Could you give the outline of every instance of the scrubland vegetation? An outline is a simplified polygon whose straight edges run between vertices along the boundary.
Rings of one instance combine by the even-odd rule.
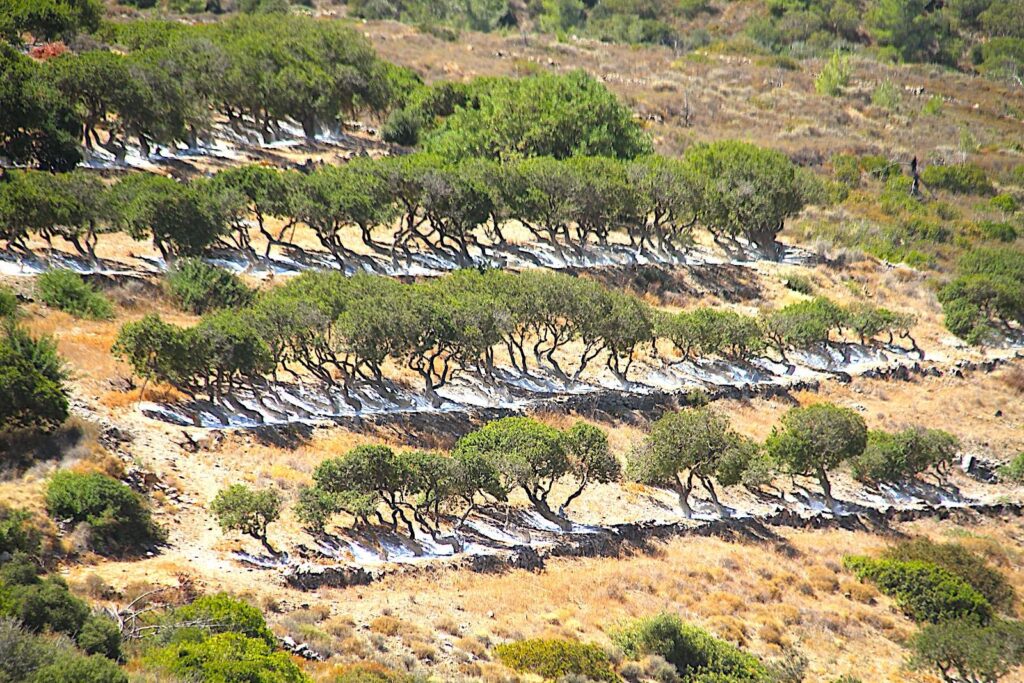
[[[10,0],[0,13],[0,682],[408,683],[429,680],[753,683],[1018,680],[1024,659],[1018,514],[1024,470],[1019,349],[1024,323],[1024,165],[1021,142],[1024,11],[1016,0],[787,0],[575,1]],[[253,429],[211,429],[204,417],[253,405],[282,419]],[[338,424],[290,417],[273,393],[298,386],[290,401],[330,401]],[[696,378],[678,386],[652,380],[679,368]],[[462,381],[483,389],[477,404],[450,391]],[[526,403],[493,398],[522,385],[535,393]],[[173,411],[189,405],[196,425]],[[377,396],[388,410],[363,410]]]

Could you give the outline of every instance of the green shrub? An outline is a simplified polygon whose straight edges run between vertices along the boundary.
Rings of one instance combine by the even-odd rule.
[[[994,194],[994,189],[984,170],[975,164],[965,163],[947,166],[934,165],[925,167],[920,174],[925,185],[933,189],[942,189],[958,194],[989,195]]]
[[[883,556],[891,560],[929,562],[946,570],[962,579],[986,598],[991,605],[1007,613],[1012,612],[1015,599],[1013,587],[1002,573],[988,565],[985,559],[962,545],[955,543],[936,543],[924,537],[900,542],[885,551]]]
[[[977,228],[982,237],[986,239],[1009,243],[1014,241],[1018,238],[1019,234],[1015,226],[1007,222],[987,221],[982,221],[977,224]]]
[[[78,317],[99,320],[112,318],[114,312],[111,303],[76,273],[66,269],[57,269],[44,272],[37,278],[36,289],[40,300],[48,306],[64,311]]]
[[[175,610],[171,616],[171,621],[179,623],[201,623],[206,624],[205,628],[212,633],[236,633],[246,637],[261,640],[269,646],[276,646],[276,638],[267,626],[264,618],[259,609],[244,601],[223,593],[203,595],[191,603]]]
[[[198,258],[184,258],[177,261],[174,268],[167,274],[166,282],[168,291],[177,304],[182,310],[198,314],[221,308],[242,308],[250,304],[254,297],[253,293],[237,276],[222,268],[210,264]]]
[[[1013,195],[1006,193],[996,194],[990,201],[990,204],[995,208],[1005,213],[1010,214],[1015,213],[1019,208],[1019,204],[1017,200]]]
[[[15,293],[8,287],[4,286],[0,286],[0,318],[13,318],[17,315],[19,307],[19,301]]]
[[[874,105],[880,107],[889,111],[894,112],[898,109],[901,102],[901,93],[898,87],[889,80],[885,80],[876,87],[872,94],[871,100]]]
[[[0,504],[0,554],[7,553],[12,555],[18,552],[33,555],[37,554],[42,536],[39,530],[31,523],[32,515],[28,511]]]
[[[110,618],[98,615],[92,615],[86,619],[76,637],[76,644],[88,654],[98,654],[116,660],[121,658],[121,634],[117,624]]]
[[[939,96],[933,94],[922,107],[922,114],[929,116],[938,116],[942,113],[944,105],[943,99]]]
[[[957,276],[938,293],[946,318],[946,326],[953,333],[971,343],[983,343],[998,337],[1000,329],[1008,322],[1024,323],[1024,251],[1006,247],[980,247],[964,254],[959,261]]]
[[[992,607],[982,594],[958,576],[932,563],[918,560],[903,561],[890,559],[875,559],[859,556],[849,556],[844,559],[844,565],[863,581],[871,581],[885,594],[892,598],[909,617],[918,622],[937,623],[957,619],[970,619],[980,623],[986,623],[992,618]]]
[[[387,142],[400,145],[412,147],[418,144],[423,123],[422,119],[417,111],[410,109],[403,108],[392,111],[381,130],[382,139]]]
[[[1024,483],[1024,451],[1022,451],[1007,463],[998,469],[998,473],[1001,478],[1008,481],[1019,483]]]
[[[68,393],[65,384],[67,373],[63,360],[57,353],[55,342],[49,337],[34,338],[26,330],[10,321],[0,322],[0,431],[15,428],[29,428],[42,431],[49,431],[64,422],[68,415]]]
[[[167,645],[148,654],[145,659],[149,665],[186,680],[213,681],[220,683],[308,683],[309,679],[285,652],[274,651],[263,639],[250,638],[238,633],[220,633],[198,640],[188,640]]]
[[[833,169],[833,174],[836,181],[850,188],[855,188],[860,185],[862,169],[860,160],[855,156],[851,154],[837,154],[832,157],[831,161]]]
[[[565,676],[582,676],[595,681],[619,681],[605,652],[595,645],[568,640],[546,639],[532,639],[499,645],[495,649],[496,656],[503,664],[516,671],[538,675],[546,679],[555,680]]]
[[[657,616],[640,619],[612,633],[612,639],[631,660],[653,655],[663,658],[675,667],[680,676],[686,681],[711,681],[760,682],[769,680],[767,669],[753,656],[743,652],[734,646],[713,636],[700,628],[684,623],[674,615],[662,614]]]
[[[127,675],[111,660],[99,655],[84,657],[69,653],[59,657],[56,661],[37,670],[29,680],[29,683],[128,683]]]
[[[46,504],[49,514],[56,519],[67,519],[77,523],[86,523],[90,526],[92,544],[97,551],[114,553],[134,550],[163,540],[163,533],[151,519],[150,513],[142,498],[124,483],[100,473],[79,473],[63,470],[53,476],[46,490]]]
[[[849,57],[836,50],[832,55],[815,80],[815,90],[820,94],[835,97],[841,95],[849,83],[852,72]]]

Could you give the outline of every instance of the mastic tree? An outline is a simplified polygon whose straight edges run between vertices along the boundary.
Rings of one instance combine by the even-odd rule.
[[[937,624],[929,624],[912,636],[909,643],[912,654],[910,664],[913,669],[935,671],[946,681],[970,681],[974,683],[996,683],[1024,662],[1024,624],[1016,621],[996,620],[985,626],[971,620],[956,620]]]
[[[192,187],[163,176],[147,174],[133,174],[120,181],[112,190],[112,202],[125,229],[135,239],[150,239],[167,262],[178,256],[199,255],[221,235],[226,227],[227,217],[196,187]]]
[[[719,469],[735,450],[747,448],[745,439],[731,428],[728,418],[710,408],[705,407],[666,413],[654,423],[646,439],[628,455],[627,472],[632,479],[648,485],[671,487],[676,493],[683,513],[689,519],[693,513],[689,500],[696,479],[706,490],[721,515],[727,512],[720,502],[713,482],[717,477]]]
[[[493,421],[460,439],[455,449],[455,453],[477,455],[487,461],[496,473],[505,493],[521,488],[535,509],[542,517],[564,529],[571,529],[571,522],[552,511],[549,496],[555,483],[572,473],[572,465],[564,447],[564,441],[559,430],[526,417],[509,417]]]
[[[782,417],[781,426],[773,429],[766,442],[767,451],[783,470],[792,475],[815,476],[818,480],[828,505],[835,509],[828,472],[842,463],[863,453],[867,443],[868,431],[864,419],[853,410],[828,403],[819,403],[810,406],[793,408]]]
[[[281,502],[279,495],[273,490],[254,491],[243,484],[235,484],[219,491],[211,503],[210,508],[224,531],[235,530],[248,535],[257,540],[272,554],[277,554],[267,539],[267,527],[277,520],[280,514]]]
[[[569,462],[569,467],[578,484],[576,488],[559,508],[559,513],[563,514],[569,506],[590,484],[614,482],[619,479],[621,472],[621,465],[609,447],[607,435],[603,430],[593,425],[580,421],[562,433],[562,446]]]
[[[744,142],[728,140],[694,145],[685,152],[683,160],[687,167],[686,176],[696,182],[695,205],[697,219],[720,240],[744,237],[767,258],[779,259],[783,251],[776,239],[786,219],[798,213],[803,207],[804,201],[795,165],[781,153]]]
[[[43,78],[42,67],[10,45],[0,41],[0,155],[11,163],[35,166],[44,170],[65,171],[71,170],[80,162],[82,155],[78,144],[82,123],[71,102]],[[18,0],[27,5],[33,4],[34,0]]]

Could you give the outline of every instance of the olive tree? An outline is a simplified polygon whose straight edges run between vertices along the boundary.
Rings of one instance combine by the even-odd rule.
[[[828,403],[820,403],[804,407],[793,408],[783,416],[781,428],[775,427],[766,442],[767,451],[784,471],[792,475],[815,476],[818,480],[828,505],[835,508],[828,472],[842,463],[863,453],[867,443],[868,430],[864,419],[853,410]]]
[[[237,530],[259,541],[271,554],[277,554],[267,540],[267,527],[279,518],[281,507],[281,500],[276,491],[268,490],[255,491],[242,484],[234,484],[218,492],[212,502],[210,508],[224,531]]]
[[[569,466],[578,483],[576,488],[559,507],[559,514],[563,514],[570,504],[592,483],[606,483],[618,480],[621,473],[621,465],[609,447],[607,434],[598,427],[579,421],[562,433],[562,446],[569,462]]]

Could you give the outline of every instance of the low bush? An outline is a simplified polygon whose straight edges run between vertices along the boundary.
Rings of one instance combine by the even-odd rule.
[[[17,297],[13,291],[8,287],[4,286],[0,286],[0,318],[11,318],[16,317],[19,307],[19,302]]]
[[[61,654],[56,660],[36,670],[29,680],[30,683],[128,683],[127,675],[111,660],[100,655],[95,655],[87,657],[70,652]]]
[[[1019,234],[1017,228],[1012,224],[1007,222],[989,221],[982,221],[977,224],[977,230],[984,239],[1003,242],[1013,242],[1018,238]]]
[[[413,683],[416,679],[409,675],[386,667],[377,663],[359,663],[344,668],[335,678],[333,683]]]
[[[178,260],[172,270],[167,274],[166,281],[167,290],[176,303],[182,310],[200,315],[209,311],[222,308],[242,308],[252,303],[255,294],[235,274],[197,258],[184,258]]]
[[[124,483],[100,473],[78,473],[64,470],[55,474],[48,485],[46,493],[46,507],[50,515],[56,519],[88,524],[90,528],[92,547],[99,552],[114,553],[133,551],[163,540],[163,532],[152,520],[149,511],[142,498]]]
[[[247,637],[238,633],[220,633],[204,638],[176,642],[150,652],[144,659],[149,665],[185,680],[216,681],[220,683],[247,683],[253,681],[261,683],[308,683],[309,679],[287,653],[273,650],[263,639]]]
[[[1018,211],[1020,207],[1017,199],[1014,195],[1007,193],[1002,193],[992,197],[990,201],[991,206],[1007,214],[1012,214]]]
[[[68,418],[68,393],[65,384],[67,372],[63,361],[57,352],[55,343],[48,337],[33,338],[26,330],[10,321],[0,323],[0,431],[15,429],[30,429],[40,431],[48,431],[57,427]]]
[[[1019,483],[1024,483],[1024,450],[998,469],[998,473],[1001,479],[1008,481]]]
[[[932,563],[948,571],[962,579],[984,596],[992,606],[1006,613],[1012,612],[1015,598],[1013,587],[1002,573],[988,565],[985,559],[962,545],[955,543],[936,543],[926,538],[919,538],[897,543],[882,555],[889,559],[901,561],[920,561]]]
[[[770,678],[767,669],[757,658],[740,650],[734,646],[713,636],[700,628],[684,623],[674,615],[662,614],[657,616],[640,619],[612,633],[612,639],[623,651],[627,657],[636,660],[652,655],[662,658],[674,666],[681,677],[686,681],[706,681],[765,682]]]
[[[87,283],[78,274],[66,269],[57,269],[44,272],[37,278],[36,289],[40,300],[47,305],[71,314],[76,317],[99,320],[112,318],[114,313],[112,303]]]
[[[28,511],[0,504],[0,555],[7,553],[11,555],[18,552],[33,555],[37,554],[42,535],[38,528],[32,522],[32,515]]]
[[[568,640],[548,639],[532,639],[499,645],[495,649],[496,656],[506,666],[516,671],[538,675],[546,679],[555,680],[568,676],[583,676],[590,680],[615,682],[619,680],[612,668],[606,653],[595,645]]]
[[[872,582],[885,594],[894,599],[904,613],[917,622],[938,623],[959,619],[967,619],[986,624],[992,618],[992,607],[983,595],[960,577],[933,563],[916,560],[875,559],[861,556],[849,556],[844,559],[844,565],[860,579]]]
[[[995,191],[991,182],[982,168],[974,164],[966,163],[946,166],[935,165],[924,168],[920,174],[922,182],[931,189],[942,189],[957,194],[984,195],[992,195]]]
[[[168,622],[185,624],[198,623],[204,624],[203,628],[211,633],[235,633],[250,638],[260,640],[270,646],[275,646],[277,641],[275,637],[268,627],[260,610],[247,602],[224,593],[217,593],[199,597],[194,601],[173,611],[168,618]]]

